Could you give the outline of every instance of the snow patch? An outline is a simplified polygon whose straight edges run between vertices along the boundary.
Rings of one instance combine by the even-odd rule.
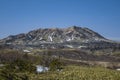
[[[42,40],[44,38],[40,37],[39,40]]]
[[[51,35],[53,36],[55,34],[54,31]]]
[[[85,40],[84,40],[81,42],[87,43],[90,41],[87,39]]]
[[[85,48],[87,46],[80,46],[77,48]]]
[[[40,65],[37,65],[36,68],[37,73],[45,72],[49,70],[49,69],[50,68],[46,67]]]
[[[69,38],[65,41],[71,41],[71,38]]]
[[[72,32],[73,31],[70,31],[66,32],[66,34],[68,34]]]
[[[27,50],[23,50],[23,52],[25,52],[29,53],[31,51]]]
[[[67,47],[72,48],[74,47],[71,45],[66,45]]]
[[[101,39],[97,38],[94,39],[97,41],[101,41]]]
[[[28,35],[29,38],[32,39],[31,35]]]
[[[72,40],[74,40],[74,36],[72,34]]]
[[[115,69],[118,71],[120,71],[120,68],[117,68],[119,69]]]
[[[50,35],[49,37],[50,41],[53,41],[52,37]]]

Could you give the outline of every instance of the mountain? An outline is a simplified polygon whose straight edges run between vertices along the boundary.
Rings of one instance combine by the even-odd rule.
[[[56,28],[52,29],[39,29],[31,31],[25,34],[24,33],[13,36],[10,36],[2,40],[6,41],[4,42],[6,43],[10,43],[15,42],[13,43],[19,44],[29,42],[27,43],[34,42],[41,42],[39,43],[48,42],[67,42],[65,41],[69,42],[72,41],[76,41],[80,42],[79,41],[91,40],[95,40],[106,39],[97,33],[87,28],[83,28],[74,26],[72,27],[70,27],[66,29],[60,29]]]
[[[113,45],[113,41],[107,39],[102,36],[96,32],[92,31],[91,29],[85,28],[74,26],[66,28],[59,29],[61,28],[49,28],[33,30],[27,33],[23,33],[21,34],[8,36],[8,37],[1,40],[0,39],[0,44],[14,45],[15,46],[17,45],[26,47],[27,46],[37,47],[42,48],[79,48],[83,47],[84,48],[90,46],[88,47],[92,47],[89,45],[94,45],[99,47],[104,45],[100,44],[103,43],[108,47],[108,43],[110,43],[109,47],[110,46]]]

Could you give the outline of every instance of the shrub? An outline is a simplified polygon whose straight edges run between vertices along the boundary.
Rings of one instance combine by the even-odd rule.
[[[53,59],[50,63],[49,67],[51,68],[49,69],[53,71],[58,69],[59,70],[63,69],[62,68],[62,64],[59,59]]]

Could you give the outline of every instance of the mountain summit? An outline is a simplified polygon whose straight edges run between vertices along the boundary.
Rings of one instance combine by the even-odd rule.
[[[27,44],[37,42],[41,43],[48,42],[57,42],[55,43],[64,42],[68,42],[73,41],[78,42],[85,41],[96,40],[94,41],[98,40],[102,40],[106,39],[97,33],[87,28],[78,27],[76,26],[71,26],[73,27],[69,27],[65,29],[63,29],[53,28],[55,29],[51,28],[39,29],[31,31],[25,34],[23,33],[24,34],[19,34],[14,36],[10,36],[2,40],[6,41],[4,42],[7,43],[14,43],[18,44],[29,43]]]
[[[74,26],[66,28],[48,28],[42,29],[42,28],[35,30],[33,30],[27,33],[24,33],[16,35],[8,36],[8,37],[1,40],[0,39],[0,44],[4,44],[18,46],[18,45],[27,46],[36,46],[40,48],[67,48],[65,47],[70,48],[81,48],[81,44],[83,46],[88,46],[90,47],[92,45],[96,46],[96,43],[98,47],[102,46],[104,46],[100,44],[102,43],[102,44],[104,43],[107,47],[109,42],[110,43],[111,43],[110,40],[107,39],[102,36],[96,32],[92,31],[91,29],[85,28]]]

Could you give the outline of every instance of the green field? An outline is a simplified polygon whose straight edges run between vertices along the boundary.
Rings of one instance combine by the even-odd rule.
[[[61,58],[54,58],[49,55],[43,55],[43,56],[28,54],[16,51],[10,50],[4,50],[0,51],[1,59],[0,57],[1,62],[0,64],[2,64],[5,66],[1,66],[0,69],[0,80],[120,80],[120,71],[118,71],[111,69],[106,68],[99,65],[95,65],[93,66],[88,64],[84,61],[81,62],[81,63],[77,60]],[[49,69],[50,68],[52,69],[46,72],[38,73],[37,74],[35,65],[48,65]],[[101,64],[101,62],[97,61],[96,62],[92,62],[88,61],[90,63]],[[108,63],[102,62],[102,64],[106,64]],[[57,69],[61,69],[61,71],[57,71]],[[109,62],[108,66],[110,64],[111,66],[112,62],[111,65]],[[118,65],[117,63],[114,65]]]
[[[59,71],[51,72],[43,73],[39,74],[35,75],[37,74],[31,74],[30,80],[120,80],[120,73],[119,71],[111,70],[105,68],[99,67],[87,67],[73,66],[66,66],[62,71],[58,72]]]
[[[40,74],[34,73],[25,72],[19,73],[19,72],[14,74],[13,76],[16,76],[16,78],[12,80],[120,80],[120,72],[118,71],[108,69],[100,67],[94,67],[78,66],[72,66],[68,65],[70,66],[64,66],[64,69],[61,71],[50,71],[43,73],[38,73]],[[1,76],[0,78],[1,78],[0,80],[8,80],[6,79],[5,78]],[[28,77],[25,79],[25,78],[23,79],[19,77],[26,77],[24,76]]]

